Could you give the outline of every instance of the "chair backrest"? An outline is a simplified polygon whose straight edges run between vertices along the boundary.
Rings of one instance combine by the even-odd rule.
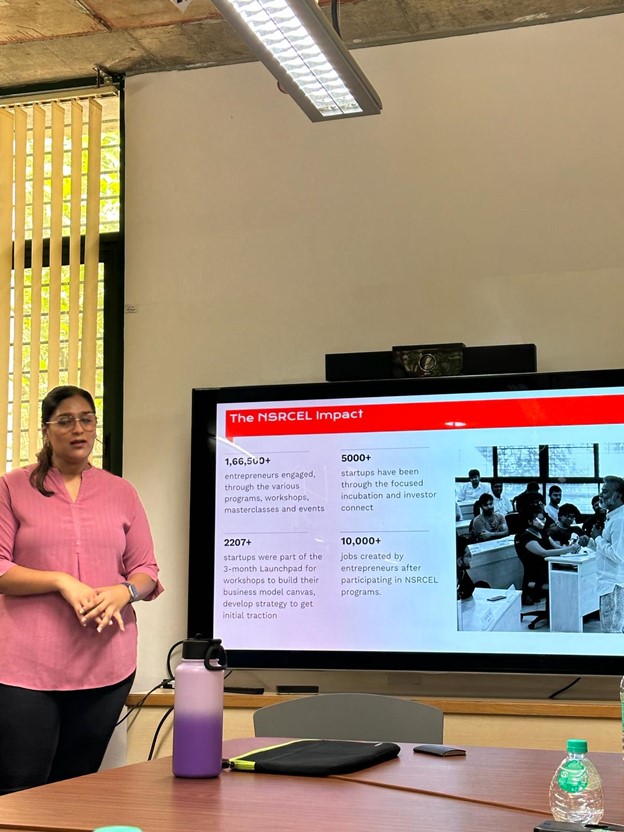
[[[505,515],[506,522],[508,527],[508,532],[515,535],[520,532],[524,530],[525,526],[523,520],[522,515],[516,512],[510,512]]]
[[[523,577],[523,591],[531,586],[537,589],[545,590],[548,586],[547,580],[542,571],[537,571],[535,563],[532,567],[531,560],[527,559],[525,550],[519,539],[520,535],[516,534],[514,538],[514,547],[517,555],[523,567],[524,572]],[[536,562],[543,566],[546,562],[541,562],[538,557]]]
[[[255,735],[280,737],[426,743],[442,743],[444,715],[440,709],[422,703],[385,695],[354,693],[334,693],[303,697],[266,706],[255,711],[253,718]]]

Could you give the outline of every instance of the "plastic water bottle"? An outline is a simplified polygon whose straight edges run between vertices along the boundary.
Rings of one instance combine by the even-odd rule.
[[[179,777],[196,778],[216,777],[220,774],[222,766],[223,705],[224,669],[226,665],[226,657],[220,639],[205,639],[199,636],[183,642],[182,660],[175,670],[174,712],[173,727],[173,774]]]
[[[556,820],[573,823],[588,824],[598,823],[604,814],[604,798],[601,778],[592,762],[587,757],[587,741],[580,739],[568,739],[567,744],[567,756],[558,767],[551,782],[549,795],[551,812]]]

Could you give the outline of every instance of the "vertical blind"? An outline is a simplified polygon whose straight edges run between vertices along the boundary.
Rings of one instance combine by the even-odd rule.
[[[100,409],[102,398],[101,348],[103,291],[99,249],[102,216],[110,218],[107,203],[116,195],[118,204],[118,154],[108,154],[109,170],[102,171],[103,148],[118,147],[118,104],[115,95],[75,100],[0,105],[0,472],[31,462],[41,443],[40,424],[40,402],[48,390],[59,384],[74,384],[91,391]],[[117,159],[117,171],[111,171],[110,158]]]

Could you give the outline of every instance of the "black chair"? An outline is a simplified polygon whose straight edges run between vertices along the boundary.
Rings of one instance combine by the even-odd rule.
[[[508,527],[509,534],[516,535],[523,531],[525,526],[523,522],[522,515],[517,512],[510,512],[505,515],[506,522]]]
[[[540,621],[549,622],[549,586],[547,578],[544,574],[544,561],[539,556],[529,557],[519,542],[517,534],[514,539],[514,547],[517,555],[523,567],[522,598],[522,604],[535,603],[545,598],[545,608],[541,610],[533,610],[521,612],[521,620],[527,617],[533,617],[527,628],[534,630]]]

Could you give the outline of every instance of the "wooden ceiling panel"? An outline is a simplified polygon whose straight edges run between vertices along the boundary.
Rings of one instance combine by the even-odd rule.
[[[624,11],[624,3],[601,0],[591,0],[581,3],[576,0],[468,0],[444,0],[419,3],[414,0],[401,0],[406,16],[414,28],[415,35],[434,37],[443,32],[450,36],[467,32],[484,31],[558,21]]]
[[[153,71],[153,56],[146,57],[145,53],[126,32],[93,35],[85,38],[64,38],[5,45],[0,50],[0,88],[11,91],[16,87],[60,83],[78,78],[96,77],[95,67],[100,66],[112,73],[122,74],[129,63],[136,67],[138,71]]]
[[[149,52],[160,57],[163,61],[180,67],[224,65],[252,61],[254,57],[246,45],[233,29],[223,19],[217,20],[199,21],[181,31],[179,27],[155,28],[136,30],[132,33],[137,41]]]
[[[119,75],[229,64],[254,59],[242,40],[220,16],[210,0],[193,0],[183,13],[171,0],[0,0],[0,94],[21,86],[63,82],[95,74],[94,66]],[[341,33],[347,47],[369,46],[442,37],[615,13],[624,13],[624,0],[500,0],[340,0]],[[321,5],[328,16],[330,0],[321,0]]]
[[[116,0],[81,0],[84,6],[92,11],[94,15],[105,21],[112,29],[129,29],[166,26],[189,23],[206,19],[220,19],[221,17],[210,0],[194,0],[183,12],[170,0]]]
[[[0,5],[0,44],[17,43],[56,38],[72,35],[84,35],[105,30],[101,23],[71,0],[9,0],[4,0]]]
[[[357,2],[352,5],[343,7],[340,17],[341,34],[345,42],[362,46],[377,43],[381,33],[382,24],[384,42],[393,42],[411,39],[414,31],[412,23],[406,14],[403,0],[368,0],[364,2]]]

